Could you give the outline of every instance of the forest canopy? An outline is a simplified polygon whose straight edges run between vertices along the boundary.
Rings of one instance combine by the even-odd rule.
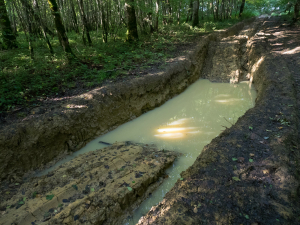
[[[87,89],[96,85],[108,78],[126,75],[130,69],[138,67],[144,68],[150,66],[154,63],[162,63],[175,51],[177,45],[191,43],[198,37],[213,30],[225,28],[246,18],[264,14],[276,16],[281,15],[287,15],[293,23],[297,22],[299,15],[300,0],[0,0],[0,112],[9,110],[20,104],[36,103],[40,99],[53,95],[62,95],[70,89],[78,87]]]

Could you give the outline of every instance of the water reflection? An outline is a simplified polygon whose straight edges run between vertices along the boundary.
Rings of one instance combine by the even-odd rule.
[[[179,158],[167,172],[169,176],[161,186],[136,210],[132,220],[128,220],[125,224],[135,224],[143,214],[147,213],[153,205],[157,204],[180,177],[180,173],[191,165],[204,147],[224,129],[222,126],[230,127],[231,123],[235,123],[240,116],[244,114],[246,110],[254,106],[254,100],[256,96],[255,90],[249,87],[247,83],[238,84],[216,83],[212,83],[207,80],[199,80],[192,85],[183,93],[169,101],[160,107],[147,113],[132,121],[127,123],[89,143],[87,146],[82,149],[58,164],[55,167],[66,161],[70,160],[80,154],[102,148],[107,146],[98,143],[101,141],[112,143],[119,141],[131,141],[141,143],[154,143],[161,149],[167,149],[182,152],[183,156]]]

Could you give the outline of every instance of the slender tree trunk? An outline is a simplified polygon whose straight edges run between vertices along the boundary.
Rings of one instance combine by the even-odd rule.
[[[56,0],[48,0],[48,1],[50,8],[51,11],[54,18],[54,20],[58,35],[60,39],[64,50],[69,60],[73,59],[76,57],[72,51],[72,50],[69,44],[68,38],[66,34],[64,25],[63,25],[61,17],[59,11],[58,6],[56,2]]]
[[[193,15],[192,11],[193,9],[193,0],[190,0],[188,11],[188,13],[187,17],[186,22],[192,21],[192,16],[193,18],[192,14]]]
[[[214,10],[214,1],[212,0],[211,3],[211,10],[215,21],[216,18]]]
[[[73,0],[70,0],[70,2],[72,14],[73,19],[74,23],[74,28],[76,33],[78,34],[79,32],[79,28],[77,19],[74,6]]]
[[[17,48],[16,37],[13,32],[11,26],[11,24],[9,18],[7,14],[6,6],[4,0],[0,0],[0,27],[2,32],[4,45],[4,48],[10,49],[13,48]]]
[[[201,12],[202,10],[201,15],[201,19],[204,20],[204,0],[202,0],[202,7]],[[207,9],[207,11],[208,11],[208,10]]]
[[[180,0],[179,4],[178,13],[178,24],[180,24],[181,20],[181,6],[182,2]]]
[[[135,13],[134,2],[134,0],[125,0],[125,9],[127,16],[127,41],[131,42],[132,41],[138,40],[138,36],[137,25]]]
[[[159,0],[156,0],[156,8],[155,6],[156,12],[156,17],[155,22],[154,29],[157,33],[158,29],[159,21]]]
[[[245,0],[242,0],[242,3],[240,7],[239,18],[241,17],[244,10],[245,2]]]
[[[298,1],[295,3],[294,9],[294,13],[293,20],[296,21],[299,19],[299,12],[300,4],[300,0],[296,0]]]
[[[217,0],[216,3],[216,8],[215,19],[218,20],[219,20],[219,0]]]
[[[89,28],[85,13],[84,11],[84,7],[83,2],[82,0],[78,0],[78,2],[79,6],[82,19],[84,29],[83,27],[83,40],[84,38],[84,33],[86,34],[88,42],[91,47],[92,43],[89,32]],[[84,42],[85,44],[85,41]]]
[[[194,27],[199,25],[199,0],[195,0],[193,4],[193,19],[192,26]]]

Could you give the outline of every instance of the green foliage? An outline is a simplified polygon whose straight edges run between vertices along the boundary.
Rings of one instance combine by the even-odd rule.
[[[46,199],[48,200],[52,200],[54,196],[54,194],[50,194],[52,195],[46,195]]]

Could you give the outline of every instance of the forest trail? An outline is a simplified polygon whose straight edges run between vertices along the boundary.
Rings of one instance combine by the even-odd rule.
[[[149,213],[140,220],[138,224],[247,224],[251,225],[264,224],[300,224],[300,209],[299,198],[300,192],[299,161],[300,157],[299,150],[299,122],[300,110],[299,103],[300,85],[300,32],[299,27],[292,27],[280,18],[272,17],[265,20],[259,31],[251,41],[251,46],[248,57],[249,62],[252,66],[253,78],[255,85],[258,90],[258,95],[255,108],[251,109],[232,127],[226,130],[205,147],[203,151],[192,166],[181,174],[183,181],[178,181],[160,204],[152,208]]]
[[[254,83],[258,93],[255,108],[251,109],[232,127],[227,129],[204,148],[201,154],[190,168],[181,174],[182,179],[177,182],[161,203],[151,209],[149,213],[140,220],[139,224],[266,224],[272,223],[299,224],[300,205],[299,201],[300,189],[299,137],[300,95],[300,48],[298,27],[291,27],[279,18],[273,17],[244,26],[245,33],[241,32],[235,36],[225,35],[219,43],[214,35],[203,38],[201,45],[197,47],[198,54],[194,53],[174,63],[177,67],[164,75],[163,83],[161,73],[156,76],[151,76],[151,82],[140,79],[114,86],[101,88],[80,96],[73,102],[68,101],[48,114],[42,115],[31,124],[29,122],[20,130],[9,129],[10,135],[14,134],[15,142],[22,151],[18,152],[18,157],[9,156],[11,160],[5,169],[9,175],[9,183],[2,182],[1,192],[7,201],[13,195],[9,203],[16,208],[5,208],[6,204],[1,205],[1,212],[9,221],[14,211],[22,211],[22,215],[32,221],[33,217],[22,209],[23,203],[29,199],[22,199],[23,192],[19,187],[27,189],[26,194],[34,199],[31,192],[35,193],[36,186],[43,195],[48,210],[42,213],[37,212],[40,222],[52,221],[51,212],[59,223],[65,220],[70,224],[78,220],[77,212],[85,212],[84,206],[93,209],[88,199],[78,200],[79,204],[70,204],[71,212],[51,208],[47,201],[52,201],[53,195],[45,193],[56,186],[48,187],[46,181],[56,179],[56,185],[65,178],[62,174],[66,171],[72,175],[72,164],[65,165],[58,174],[37,178],[34,183],[23,183],[19,176],[23,175],[20,169],[37,168],[34,160],[25,160],[39,157],[46,162],[60,154],[63,146],[72,152],[85,145],[91,138],[116,127],[118,123],[123,123],[161,104],[167,99],[181,92],[191,83],[198,79],[199,71],[203,72],[205,78],[220,82],[236,82],[250,79]],[[175,155],[171,158],[167,157],[153,176],[152,181],[159,178],[166,166],[175,159]],[[125,191],[119,195],[121,202],[134,192],[126,187],[128,181],[124,187]],[[71,182],[65,186],[64,193],[79,187]],[[93,198],[99,194],[100,189],[94,189]],[[98,164],[91,161],[91,169],[97,168]],[[140,160],[151,167],[146,157]],[[85,170],[84,162],[77,170]],[[193,55],[197,55],[198,63],[194,62]],[[98,121],[94,111],[101,114]],[[28,127],[36,127],[32,134]],[[77,121],[76,126],[71,127],[72,121]],[[230,30],[235,32],[241,24]],[[133,93],[127,92],[129,84]],[[142,187],[147,184],[142,182],[137,184]],[[136,97],[145,95],[144,100]],[[101,220],[101,215],[97,213],[97,218]],[[259,24],[261,30],[256,33]],[[93,224],[93,217],[88,220]],[[46,133],[41,132],[47,127]],[[220,70],[228,71],[222,74]],[[57,151],[51,151],[50,146]],[[53,204],[58,203],[53,198]],[[102,218],[106,223],[108,218]],[[27,144],[23,147],[22,141]],[[137,108],[132,110],[132,105]],[[144,93],[150,93],[149,97]],[[41,139],[47,136],[47,140]],[[44,156],[41,147],[43,145]],[[29,155],[26,149],[30,149]],[[15,169],[9,165],[15,165]],[[90,152],[89,157],[94,155]],[[115,113],[111,114],[113,108]],[[87,213],[87,217],[92,215]]]

